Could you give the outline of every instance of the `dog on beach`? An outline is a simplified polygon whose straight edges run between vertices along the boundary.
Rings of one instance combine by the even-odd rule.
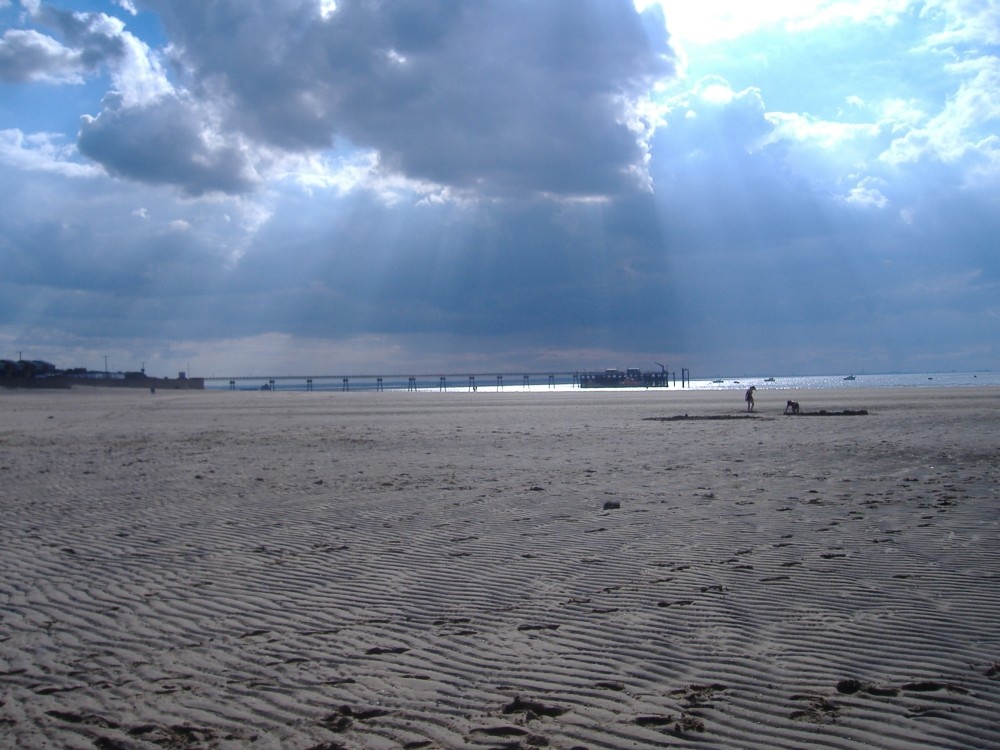
[[[785,410],[785,414],[789,413],[789,409],[792,414],[800,414],[799,402],[791,400],[787,400]]]

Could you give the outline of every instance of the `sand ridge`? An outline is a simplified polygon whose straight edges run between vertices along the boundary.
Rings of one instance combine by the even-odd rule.
[[[0,546],[0,747],[432,748],[487,747],[983,747],[1000,745],[1000,683],[998,499],[1000,394],[993,388],[794,393],[805,409],[868,409],[868,416],[819,419],[783,418],[784,392],[758,390],[756,419],[659,421],[650,417],[739,415],[745,408],[736,392],[455,393],[0,393],[0,481],[4,522]]]

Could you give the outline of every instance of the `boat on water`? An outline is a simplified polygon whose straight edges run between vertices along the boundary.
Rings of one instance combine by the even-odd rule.
[[[712,381],[711,382],[715,384],[719,384],[724,383],[724,380],[722,379],[716,379]]]
[[[765,378],[764,382],[775,382],[775,378],[773,377],[767,377],[769,378]]]
[[[848,381],[852,381],[856,380],[856,377],[852,374],[843,378],[843,380]]]

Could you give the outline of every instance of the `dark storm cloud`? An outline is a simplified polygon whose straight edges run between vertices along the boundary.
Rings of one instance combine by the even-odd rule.
[[[169,210],[168,218],[143,218],[143,212],[133,210],[136,204],[156,197],[154,188],[138,188],[120,182],[120,189],[105,191],[96,201],[86,194],[64,189],[59,177],[44,173],[22,174],[0,174],[0,189],[7,198],[0,205],[0,226],[5,227],[0,239],[0,256],[4,261],[3,282],[21,287],[29,298],[46,286],[85,301],[90,294],[109,294],[131,301],[141,300],[155,290],[179,299],[195,291],[206,291],[221,273],[230,251],[218,238],[219,228],[228,229],[223,206],[208,212],[196,208],[192,202]],[[196,222],[201,231],[191,231]],[[38,210],[44,199],[46,210]]]
[[[128,108],[112,102],[111,96],[105,98],[105,110],[97,117],[84,117],[78,139],[78,148],[82,154],[100,163],[112,174],[144,182],[177,185],[188,195],[197,196],[212,192],[239,193],[254,189],[257,181],[246,152],[237,145],[212,141],[206,133],[203,114],[194,104],[173,95],[169,95],[152,102]]]
[[[125,27],[120,21],[102,13],[71,13],[46,6],[41,9],[37,20],[44,25],[58,29],[66,43],[79,50],[79,57],[82,64],[91,70],[107,61],[122,57],[125,52],[125,46],[121,35]]]
[[[482,208],[444,204],[401,211],[360,195],[342,216],[323,218],[294,200],[279,206],[226,281],[233,322],[253,326],[264,309],[274,330],[305,336],[352,336],[372,331],[401,336],[417,334],[477,337],[514,336],[539,343],[557,338],[562,346],[625,345],[664,338],[666,327],[678,311],[670,302],[663,248],[651,196],[639,193],[634,199],[608,204],[533,202],[509,202]],[[280,242],[281,254],[272,250]]]
[[[630,127],[628,103],[644,96],[655,81],[673,73],[672,56],[662,24],[654,37],[629,0],[498,0],[475,2],[404,0],[386,3],[345,0],[325,19],[314,2],[271,3],[242,0],[153,1],[171,38],[177,59],[196,95],[227,104],[226,126],[270,145],[291,150],[326,149],[340,136],[356,145],[377,150],[383,167],[416,178],[495,195],[521,191],[567,194],[606,194],[634,188],[645,156],[640,133]]]

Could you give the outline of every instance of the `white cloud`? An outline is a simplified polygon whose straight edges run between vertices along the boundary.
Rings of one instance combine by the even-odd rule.
[[[953,163],[983,150],[989,159],[995,147],[991,138],[1000,122],[1000,57],[982,57],[952,65],[951,69],[955,74],[968,76],[948,100],[941,112],[930,118],[921,126],[910,129],[892,142],[880,158],[888,164],[915,162],[928,158]]]
[[[285,156],[270,172],[271,178],[291,180],[307,189],[331,190],[341,196],[357,191],[367,191],[377,196],[385,205],[392,205],[407,199],[436,202],[462,202],[463,193],[429,181],[409,179],[404,175],[381,169],[378,153],[373,150],[345,149],[347,153],[327,152],[316,154]]]
[[[293,155],[285,158],[273,174],[281,179],[290,179],[307,188],[333,189],[341,195],[369,185],[375,180],[378,169],[378,153],[371,150],[357,150],[346,155],[334,155],[329,152],[303,155]]]
[[[868,23],[879,23],[891,26],[896,24],[901,16],[912,4],[912,0],[836,0],[825,2],[819,2],[811,12],[804,8],[805,3],[791,3],[792,8],[797,12],[785,20],[785,27],[791,31],[809,31],[843,23],[857,24]]]
[[[104,68],[109,71],[116,93],[128,106],[147,103],[171,91],[171,87],[161,66],[146,44],[126,30],[121,20],[103,13],[69,13],[49,8],[39,8],[33,13],[37,22],[50,28],[64,37],[62,41],[33,29],[8,29],[0,40],[0,80],[8,82],[45,81],[52,83],[81,83]]]
[[[51,82],[78,83],[82,81],[84,69],[79,52],[65,47],[56,40],[33,29],[8,29],[0,40],[0,82],[15,83],[37,80]]]
[[[636,6],[641,9],[657,4],[662,7],[668,30],[682,44],[706,44],[734,39],[768,28],[782,29],[793,32],[804,32],[830,25],[848,22],[853,23],[880,22],[892,25],[912,0],[771,0],[764,2],[751,3],[744,0],[714,0],[710,2],[691,2],[687,0],[636,0]]]
[[[724,105],[729,103],[733,100],[735,93],[727,83],[719,81],[713,81],[701,87],[698,93],[702,99],[709,103],[716,105]]]
[[[853,188],[849,192],[847,196],[843,198],[843,202],[849,205],[882,209],[888,206],[889,202],[876,185],[880,182],[870,178],[866,178],[860,182]]]
[[[818,148],[830,151],[844,148],[848,143],[868,140],[878,135],[881,129],[874,123],[848,123],[826,120],[798,113],[776,112],[768,112],[767,119],[775,125],[770,141],[789,140],[812,145]]]
[[[895,132],[915,127],[928,119],[928,115],[923,109],[919,103],[913,100],[906,100],[895,98],[882,100],[876,107],[876,111],[881,123],[887,125],[890,131]]]
[[[660,144],[669,145],[670,151],[677,153],[753,151],[768,141],[773,125],[765,115],[765,106],[759,89],[751,87],[735,92],[727,80],[719,76],[706,76],[696,82],[690,90],[664,101],[661,108]]]
[[[126,32],[121,35],[124,51],[120,62],[112,68],[112,75],[115,91],[119,93],[125,106],[137,106],[150,103],[173,92],[173,88],[162,66],[146,44],[130,33]]]
[[[940,16],[945,19],[943,30],[932,35],[927,41],[928,46],[946,46],[970,44],[979,44],[996,45],[1000,44],[1000,4],[993,0],[927,0],[922,4],[921,13],[924,17]]]
[[[104,173],[97,165],[80,163],[75,160],[78,156],[75,146],[59,143],[61,135],[46,133],[25,134],[19,129],[0,130],[0,160],[13,167],[25,170],[46,172],[58,174],[68,177],[94,177]]]

